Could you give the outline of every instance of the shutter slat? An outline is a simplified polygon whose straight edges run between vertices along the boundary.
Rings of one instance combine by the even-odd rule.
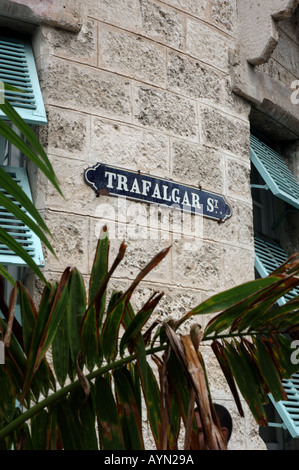
[[[288,398],[288,400],[284,400],[277,402],[275,402],[272,395],[270,395],[271,400],[279,415],[285,426],[288,430],[293,438],[299,438],[299,373],[295,373],[291,379],[282,381],[285,390]]]
[[[280,155],[256,137],[251,134],[250,147],[250,153],[252,162],[270,189],[273,194],[299,210],[299,184],[295,177],[290,170]]]
[[[299,373],[297,373],[289,380],[281,380],[287,395],[287,400],[276,402],[271,394],[270,396],[271,400],[279,415],[284,425],[288,430],[293,438],[299,437]],[[282,263],[288,259],[287,255],[278,244],[271,240],[265,239],[255,235],[254,239],[255,245],[255,266],[260,275],[264,277],[268,275],[274,270],[279,267]],[[294,289],[278,301],[279,304],[283,304],[292,299],[299,294],[299,289]]]
[[[18,242],[34,260],[39,266],[44,266],[44,261],[41,244],[40,240],[31,229],[25,226],[23,222],[16,218],[4,208],[0,206],[0,226]],[[19,184],[28,197],[32,200],[28,179],[25,169],[20,167],[13,167],[3,166],[2,168]],[[8,248],[0,239],[0,262],[4,265],[8,265],[12,264],[21,266],[25,265],[24,261]],[[2,190],[5,195],[7,193]],[[13,198],[10,198],[16,203]]]
[[[24,68],[24,66],[16,61],[11,61],[5,60],[4,57],[1,61],[1,70],[9,70],[18,72],[19,74],[30,75],[28,69]]]
[[[280,155],[273,150],[254,136],[251,136],[251,144],[250,153],[252,162],[273,194],[279,198],[290,204],[297,209],[299,209],[299,184]],[[269,396],[282,421],[282,426],[287,429],[293,438],[299,438],[299,373],[295,373],[290,380],[283,380],[282,383],[286,392],[287,400],[276,402],[271,394]],[[289,258],[281,247],[273,240],[255,235],[254,239],[255,251],[255,267],[261,277],[267,276]],[[297,287],[277,301],[278,304],[282,305],[299,295],[299,290]],[[269,425],[277,426],[277,423],[269,423]]]
[[[0,40],[0,81],[4,82],[24,91],[6,91],[5,96],[10,103],[27,123],[40,124],[45,124],[47,120],[38,79],[34,58],[31,46],[28,41],[2,37]],[[0,117],[6,120],[6,117],[1,110]]]
[[[1,69],[1,63],[7,65],[9,71],[9,66],[15,67],[17,64],[20,68],[20,76],[28,77],[28,67],[26,57],[26,53],[24,49],[21,44],[15,46],[16,49],[8,48],[0,44],[0,71]],[[14,105],[20,100],[20,93],[11,91],[5,93],[5,95],[10,102]],[[23,89],[24,83],[18,78],[14,77],[11,79],[4,79],[2,80],[15,87]],[[24,94],[26,99],[21,98],[21,102],[28,101],[29,107],[30,105],[32,110],[37,108],[34,104],[34,97],[31,93],[30,97]],[[32,92],[31,80],[29,78],[29,88]],[[27,79],[28,84],[28,78]]]
[[[255,251],[255,266],[260,276],[263,277],[267,276],[276,269],[289,258],[281,247],[274,241],[255,235],[254,239]],[[283,304],[287,301],[292,299],[294,296],[299,295],[299,287],[291,291],[283,297],[278,301],[279,304]]]

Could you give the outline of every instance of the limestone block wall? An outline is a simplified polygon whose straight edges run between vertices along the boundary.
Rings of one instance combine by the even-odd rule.
[[[237,12],[235,0],[88,0],[86,18],[79,34],[47,25],[40,27],[32,39],[49,123],[38,134],[56,170],[65,198],[61,198],[50,185],[39,176],[35,194],[36,203],[53,233],[57,259],[45,251],[46,264],[45,273],[48,279],[57,279],[66,266],[77,266],[88,281],[97,239],[101,226],[106,222],[110,231],[112,256],[116,251],[124,238],[128,245],[126,258],[114,275],[113,284],[124,289],[150,258],[164,247],[172,245],[171,253],[142,283],[133,300],[138,307],[154,289],[166,292],[156,314],[161,318],[179,316],[211,295],[254,278],[254,266],[249,149],[249,106],[246,101],[232,93],[230,88],[229,55],[236,47]],[[174,214],[160,208],[102,196],[98,199],[83,178],[84,169],[98,162],[106,163],[198,186],[224,195],[232,208],[232,217],[222,224],[210,219],[190,219],[187,232],[180,233],[180,223],[174,224]],[[214,399],[226,404],[233,414],[235,426],[231,449],[264,448],[248,412],[244,419],[239,418],[231,396],[212,357],[208,360]],[[205,326],[206,319],[199,317],[198,322]],[[190,228],[196,224],[196,232]]]
[[[266,0],[262,2],[257,2],[253,0],[237,0],[238,8],[238,39],[239,46],[236,50],[236,54],[231,54],[231,77],[232,87],[235,93],[247,99],[252,105],[250,117],[252,124],[275,143],[298,140],[298,82],[297,78],[298,72],[298,0]]]
[[[299,16],[299,8],[298,6],[291,18],[281,20],[277,22],[278,38],[278,42],[276,47],[270,57],[267,63],[266,63],[258,67],[272,78],[283,83],[287,87],[291,89],[292,83],[296,80],[298,80],[299,58],[299,34],[298,30]]]

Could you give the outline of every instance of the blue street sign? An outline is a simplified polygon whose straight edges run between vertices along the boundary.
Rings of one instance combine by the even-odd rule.
[[[134,171],[130,171],[105,164],[98,163],[84,171],[85,182],[92,187],[98,196],[105,195],[125,197],[129,199],[176,208],[182,211],[197,214],[224,222],[227,219],[232,215],[231,208],[222,195],[207,191],[191,186]]]

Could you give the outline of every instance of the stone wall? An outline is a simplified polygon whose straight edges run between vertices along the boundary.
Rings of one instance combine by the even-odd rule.
[[[275,143],[298,140],[299,136],[298,125],[299,117],[297,81],[298,69],[298,36],[297,32],[299,0],[266,0],[262,2],[256,2],[252,0],[237,0],[238,8],[238,46],[230,58],[232,88],[237,95],[245,97],[252,105],[250,120],[263,133]]]
[[[299,32],[298,28],[299,22],[299,8],[298,6],[292,17],[287,19],[281,20],[277,22],[278,38],[278,43],[267,63],[259,67],[262,70],[272,78],[276,80],[284,83],[284,85],[291,88],[291,85],[294,80],[298,80],[299,60]]]
[[[178,317],[210,295],[254,278],[254,267],[249,149],[249,103],[230,92],[229,56],[237,44],[237,12],[235,0],[88,0],[86,18],[79,33],[44,25],[40,26],[33,39],[34,50],[49,122],[46,128],[40,129],[40,138],[53,164],[64,194],[64,200],[40,176],[35,195],[36,203],[53,233],[57,259],[45,251],[46,264],[45,273],[49,280],[58,278],[64,268],[70,264],[79,268],[87,281],[100,228],[106,222],[110,228],[111,252],[115,253],[123,238],[128,242],[127,257],[115,273],[113,284],[124,289],[146,262],[164,246],[173,245],[170,254],[142,283],[133,300],[138,307],[154,289],[166,292],[157,313],[160,318]],[[233,209],[232,217],[222,224],[210,219],[197,220],[198,231],[182,236],[175,229],[169,212],[142,204],[130,203],[125,207],[115,199],[104,196],[98,198],[82,178],[84,170],[98,161],[171,179],[223,194]],[[237,449],[264,448],[249,412],[243,420],[239,417],[231,395],[209,350],[205,347],[214,399],[225,404],[232,412],[235,428],[230,447]],[[147,223],[155,211],[155,221],[150,232]],[[199,317],[198,322],[205,326],[206,319]]]

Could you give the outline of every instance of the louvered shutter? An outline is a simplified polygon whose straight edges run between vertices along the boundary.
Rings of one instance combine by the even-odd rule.
[[[297,209],[299,209],[299,184],[294,176],[280,155],[256,137],[251,134],[250,152],[251,160],[254,165],[273,194],[291,205]]]
[[[44,266],[44,259],[40,240],[33,231],[24,225],[20,220],[16,218],[4,208],[0,207],[0,226],[5,229],[27,252],[31,256],[38,266]],[[2,167],[21,187],[28,197],[32,200],[28,178],[25,169],[20,167]],[[7,246],[2,243],[0,238],[0,262],[4,265],[14,265],[25,266],[25,262],[19,257],[14,254]],[[0,191],[4,191],[1,187]]]
[[[252,162],[273,195],[285,201],[297,209],[299,209],[299,184],[279,154],[273,150],[254,136],[251,136],[251,143],[250,154]],[[287,396],[287,400],[283,401],[275,402],[272,395],[269,396],[282,421],[282,424],[274,423],[269,423],[270,426],[281,426],[289,431],[293,438],[299,438],[299,373],[295,373],[289,380],[282,380]],[[276,241],[267,238],[256,234],[254,238],[255,252],[255,267],[258,273],[262,277],[266,277],[288,259],[287,254]],[[296,288],[277,301],[281,306],[299,294],[299,289]]]
[[[275,241],[260,237],[256,235],[254,238],[255,250],[255,267],[257,271],[261,277],[266,277],[288,259],[288,257],[284,250]],[[291,291],[278,301],[279,304],[283,304],[295,296],[299,294],[299,289],[297,288]]]
[[[24,120],[28,123],[41,125],[46,123],[47,120],[34,59],[33,52],[29,41],[10,38],[0,37],[0,81],[7,83],[23,91],[24,92],[8,91],[4,94],[8,100]],[[0,117],[5,118],[4,114],[0,110]]]
[[[283,423],[283,427],[287,429],[290,433],[293,438],[299,438],[299,373],[295,373],[290,380],[283,380],[283,385],[287,395],[287,401],[280,401],[276,403],[271,394],[270,397],[272,402]]]
[[[299,437],[299,373],[293,375],[291,379],[282,381],[284,387],[287,394],[287,400],[283,401],[275,402],[272,395],[269,396],[281,419],[283,424],[282,426],[288,430],[293,438]],[[288,259],[287,255],[281,247],[274,241],[255,236],[255,266],[260,276],[265,277],[277,268]],[[296,296],[299,295],[299,289],[297,288],[291,291],[285,296],[278,300],[278,304],[282,305]],[[275,426],[275,423],[269,423],[270,426]]]

